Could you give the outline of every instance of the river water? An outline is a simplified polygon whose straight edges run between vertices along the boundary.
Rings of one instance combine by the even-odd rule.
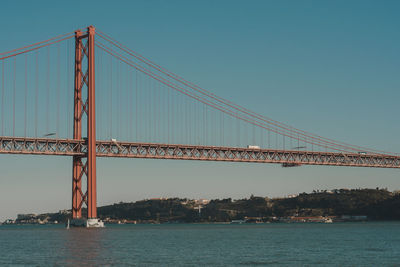
[[[259,266],[268,265],[301,266],[305,265],[360,266],[400,266],[400,222],[368,222],[366,223],[344,223],[322,224],[305,223],[283,224],[244,224],[240,225],[218,224],[175,224],[153,225],[108,225],[103,229],[66,229],[60,225],[0,226],[0,266]]]

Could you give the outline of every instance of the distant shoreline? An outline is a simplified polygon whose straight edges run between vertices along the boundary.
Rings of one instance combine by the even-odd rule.
[[[106,226],[125,226],[123,225],[130,226],[151,226],[149,225],[155,226],[160,225],[164,226],[171,225],[219,225],[242,226],[253,226],[257,225],[261,226],[266,225],[281,225],[312,224],[343,224],[366,223],[391,223],[400,222],[400,220],[369,220],[365,221],[345,221],[329,223],[313,222],[277,222],[255,223],[240,223],[242,224],[227,222],[201,222],[187,223],[183,222],[175,223],[138,223],[134,224],[128,223],[124,224],[124,223],[120,224],[112,223],[106,223]],[[64,227],[65,225],[64,223],[60,223],[56,224],[52,223],[44,224],[17,224],[0,224],[0,228],[2,226],[60,226]]]
[[[182,223],[312,223],[325,223],[355,221],[395,221],[400,220],[400,195],[399,191],[391,192],[385,189],[341,189],[317,191],[292,195],[282,198],[274,198],[251,196],[249,198],[234,200],[230,198],[209,200],[205,199],[159,198],[127,203],[122,202],[111,205],[103,206],[98,208],[98,217],[107,224],[149,224]],[[54,224],[65,223],[71,216],[71,210],[61,210],[57,213],[31,214],[19,214],[16,219],[8,219],[2,224]],[[83,209],[83,218],[87,210]]]

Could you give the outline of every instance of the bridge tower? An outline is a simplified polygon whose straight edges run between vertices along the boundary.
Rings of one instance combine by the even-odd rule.
[[[96,184],[96,133],[95,110],[95,55],[94,51],[95,47],[95,28],[90,25],[85,33],[78,29],[75,33],[75,68],[74,73],[75,77],[74,82],[74,109],[73,138],[76,140],[82,140],[82,138],[87,142],[87,150],[84,156],[73,156],[73,162],[72,200],[72,225],[91,227],[100,227],[104,226],[102,222],[97,219]],[[82,180],[85,175],[87,179],[86,194],[82,190]],[[82,207],[85,202],[87,209],[87,218],[82,218]],[[87,123],[85,131],[82,123],[85,118]],[[86,137],[83,137],[83,131],[86,132]],[[77,146],[76,150],[81,150]]]

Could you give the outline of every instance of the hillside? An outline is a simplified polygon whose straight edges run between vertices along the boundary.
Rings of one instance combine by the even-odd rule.
[[[329,191],[315,191],[311,193],[302,193],[298,195],[285,198],[272,198],[252,196],[248,198],[235,200],[229,199],[216,199],[204,202],[196,200],[175,198],[145,200],[129,203],[120,203],[97,208],[99,218],[110,223],[124,222],[131,223],[176,223],[229,222],[236,220],[242,220],[263,222],[272,221],[282,221],[286,218],[313,217],[324,217],[341,218],[345,216],[367,216],[368,220],[400,220],[400,194],[377,188],[378,189],[340,189]],[[39,220],[65,222],[71,215],[70,210],[57,213],[49,213],[37,215]]]

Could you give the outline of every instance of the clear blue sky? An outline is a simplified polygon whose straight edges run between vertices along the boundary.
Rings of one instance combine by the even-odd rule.
[[[400,152],[399,88],[400,50],[400,1],[164,1],[2,1],[0,52],[5,51],[92,24],[155,62],[217,94],[272,118],[320,135],[359,145],[396,152]],[[285,169],[277,165],[150,160],[98,159],[98,204],[102,205],[122,201],[132,201],[153,197],[220,198],[224,197],[241,198],[251,194],[274,197],[316,189],[384,187],[394,190],[400,189],[399,170],[309,166]],[[14,216],[18,213],[53,211],[71,207],[71,158],[0,155],[0,220]]]

